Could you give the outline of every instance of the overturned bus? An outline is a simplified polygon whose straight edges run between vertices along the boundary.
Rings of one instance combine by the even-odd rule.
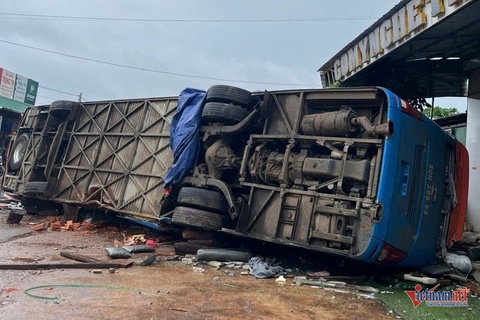
[[[375,87],[250,92],[236,87],[217,85],[206,90],[185,89],[178,97],[90,102],[57,101],[47,106],[33,106],[25,112],[15,140],[10,149],[3,185],[5,191],[19,194],[27,211],[34,212],[52,204],[62,205],[64,210],[75,210],[82,207],[102,209],[139,220],[157,221],[167,215],[175,225],[221,232],[324,252],[372,263],[409,267],[429,265],[442,258],[442,252],[462,237],[466,212],[468,177],[468,155],[464,146],[409,104],[385,88]]]

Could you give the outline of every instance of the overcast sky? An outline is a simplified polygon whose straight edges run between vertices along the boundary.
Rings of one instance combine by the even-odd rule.
[[[36,104],[44,104],[61,99],[78,99],[80,92],[86,100],[174,96],[187,86],[206,90],[213,84],[229,84],[253,90],[320,87],[320,78],[316,70],[401,0],[332,0],[264,0],[260,1],[246,0],[229,1],[223,0],[145,0],[141,1],[113,0],[84,0],[80,1],[48,0],[23,0],[19,1],[2,1],[0,5],[0,67],[38,81],[40,85]],[[108,18],[113,19],[67,19],[36,17],[30,15],[41,15],[71,17]],[[185,21],[181,22],[151,21],[153,20],[215,20],[216,22]],[[270,22],[230,22],[241,20],[266,20]],[[287,20],[321,20],[296,22]],[[462,99],[454,102],[461,104]]]

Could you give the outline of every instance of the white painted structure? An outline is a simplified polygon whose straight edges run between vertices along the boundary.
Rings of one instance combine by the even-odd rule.
[[[467,141],[466,146],[469,152],[470,165],[469,186],[469,200],[467,210],[467,221],[473,225],[475,231],[480,231],[480,157],[480,68],[471,73],[471,76],[469,82],[469,88],[467,104],[468,111],[467,116]]]

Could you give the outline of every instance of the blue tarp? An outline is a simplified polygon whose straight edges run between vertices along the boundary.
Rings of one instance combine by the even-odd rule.
[[[203,103],[206,93],[205,91],[191,88],[186,88],[179,94],[177,109],[172,121],[170,131],[170,146],[174,155],[174,160],[172,165],[169,169],[164,180],[164,188],[168,189],[179,182],[187,173],[193,169],[196,163],[200,147],[199,135],[201,124],[201,116]]]

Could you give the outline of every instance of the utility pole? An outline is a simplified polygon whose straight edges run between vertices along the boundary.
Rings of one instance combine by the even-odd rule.
[[[78,95],[79,99],[78,97],[78,102],[80,102],[81,104],[82,100],[82,94],[80,91],[80,94]]]

